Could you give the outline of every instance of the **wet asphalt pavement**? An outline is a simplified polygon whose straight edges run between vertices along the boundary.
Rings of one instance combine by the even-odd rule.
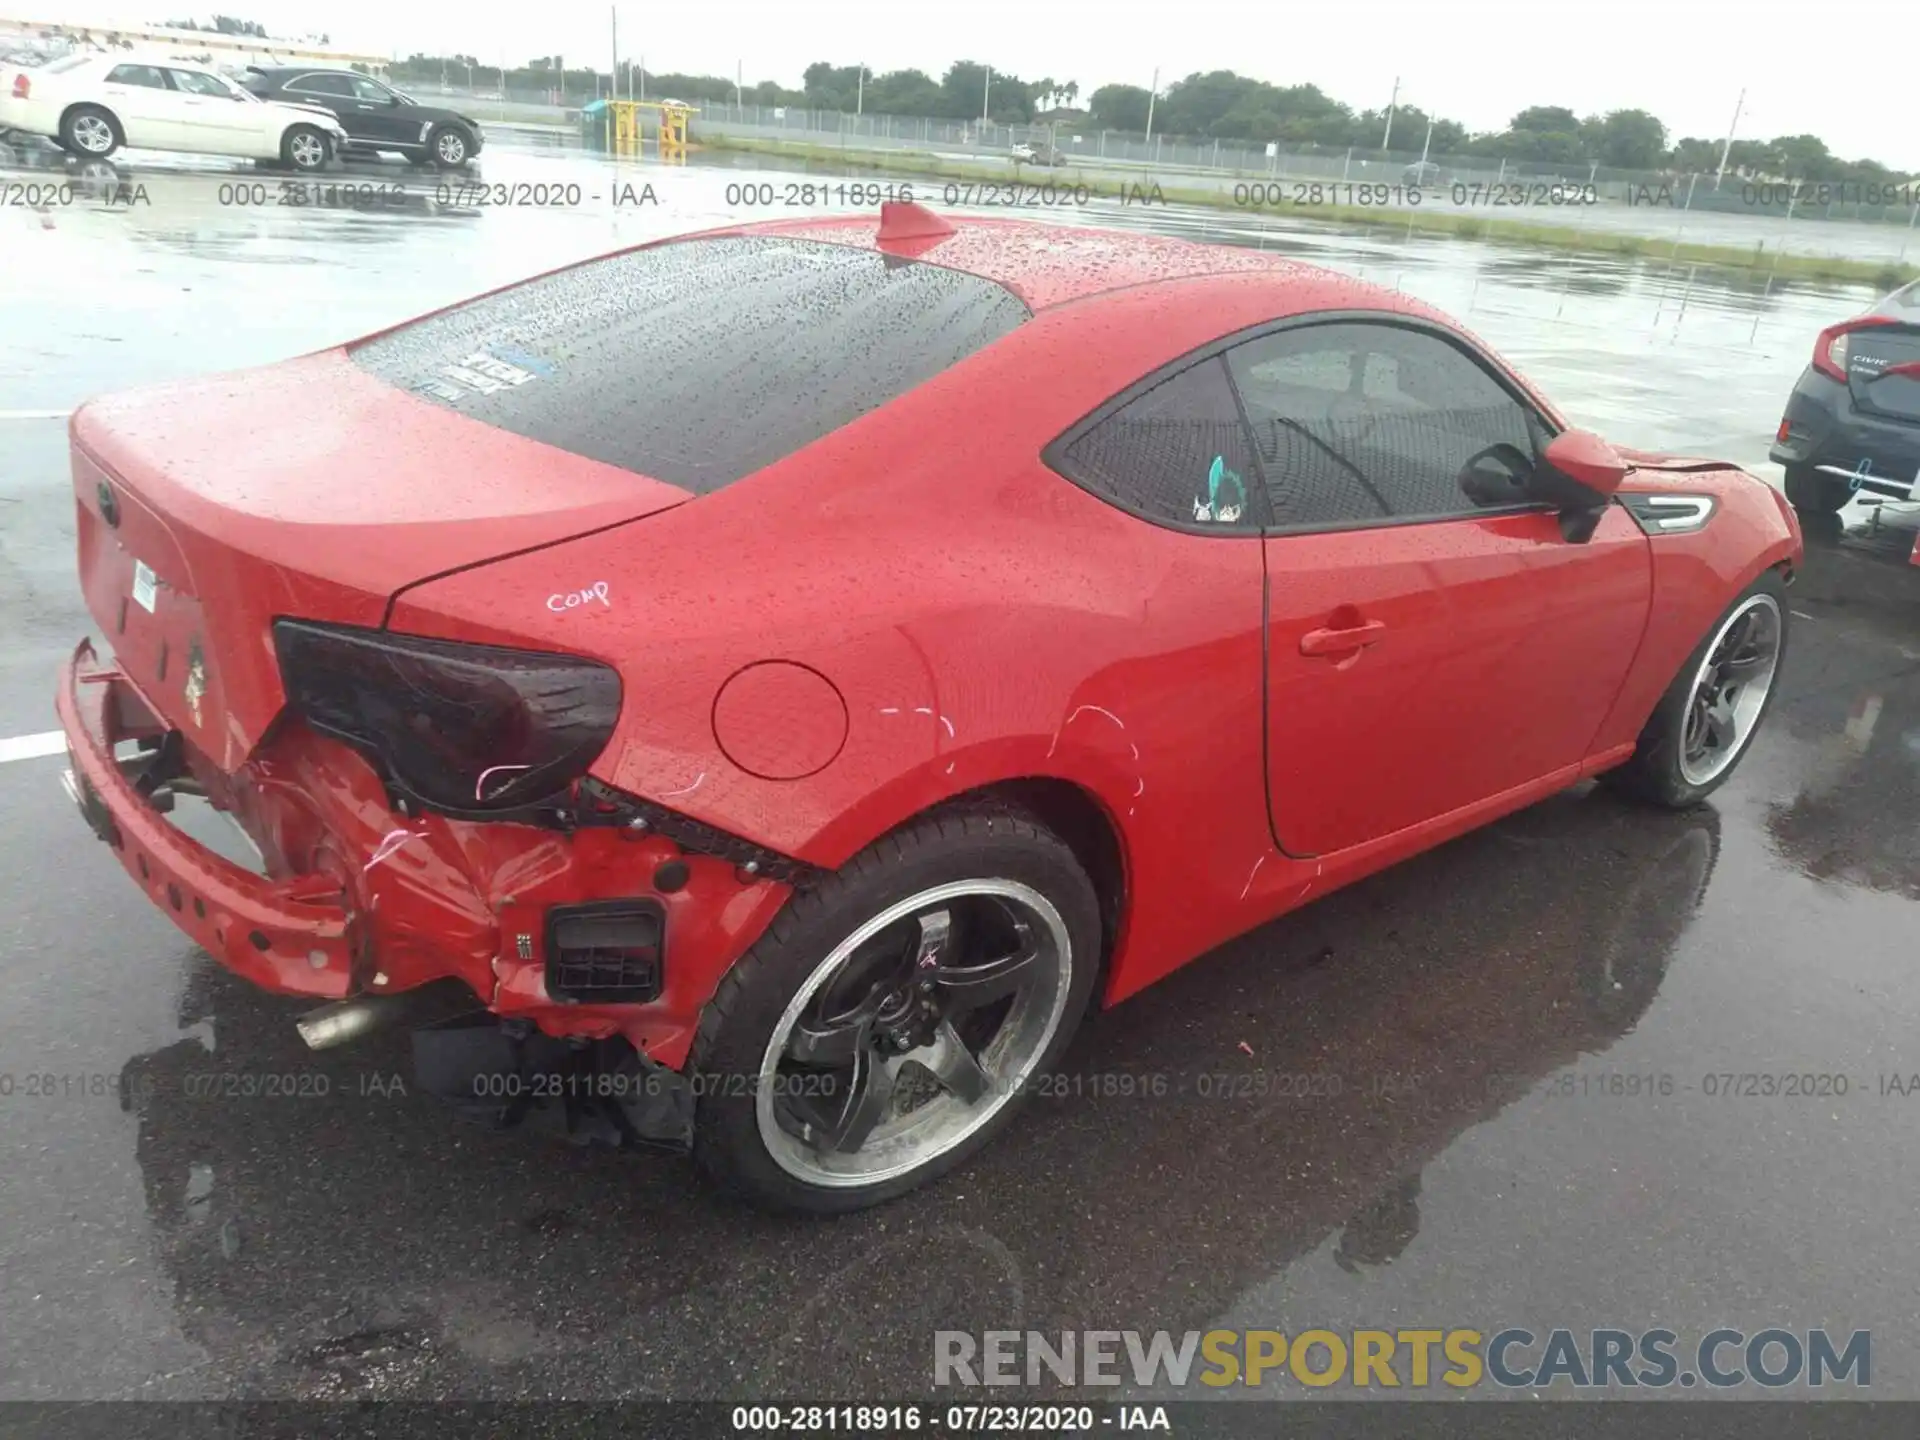
[[[611,1154],[462,1126],[407,1086],[403,1035],[312,1055],[291,1026],[304,1003],[261,995],[217,969],[134,891],[61,794],[57,757],[0,762],[0,1389],[0,1398],[889,1396],[928,1388],[933,1330],[1369,1326],[1871,1329],[1876,1396],[1920,1398],[1920,1259],[1911,1220],[1920,1179],[1920,570],[1903,565],[1915,521],[1888,511],[1882,532],[1814,536],[1780,697],[1737,778],[1694,814],[1658,815],[1576,790],[1243,937],[1084,1028],[1067,1061],[1077,1075],[1315,1076],[1314,1096],[1043,1097],[997,1145],[955,1177],[877,1212],[829,1223],[772,1220],[714,1200],[678,1159]],[[29,416],[115,387],[291,356],[616,244],[730,220],[723,185],[748,171],[673,170],[493,151],[485,178],[655,185],[658,203],[362,211],[220,204],[220,176],[129,166],[150,203],[0,210],[0,740],[50,730],[53,667],[90,626],[75,583],[63,423]],[[1535,377],[1577,419],[1629,444],[1718,455],[1757,467],[1815,330],[1862,307],[1860,291],[1761,288],[1628,263],[1135,209],[1044,216],[1160,227],[1298,251],[1443,304]],[[1817,1096],[1737,1094],[1743,1077],[1812,1077]],[[270,1076],[294,1077],[295,1097],[239,1094]],[[234,451],[274,443],[270,415]]]

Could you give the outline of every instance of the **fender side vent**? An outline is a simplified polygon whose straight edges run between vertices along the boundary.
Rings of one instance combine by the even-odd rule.
[[[546,927],[545,985],[554,1000],[578,1003],[644,1003],[658,999],[663,983],[664,911],[652,901],[621,901],[554,908],[548,912]]]

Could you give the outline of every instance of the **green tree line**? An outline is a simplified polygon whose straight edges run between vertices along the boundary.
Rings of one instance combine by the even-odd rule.
[[[1045,77],[1029,81],[970,60],[953,62],[938,80],[918,69],[869,72],[862,67],[818,62],[807,67],[799,90],[767,82],[738,87],[743,103],[954,120],[990,119],[1003,125],[1055,121],[1064,129],[1145,132],[1150,98],[1146,86],[1103,84],[1082,99],[1078,84]],[[1722,140],[1671,136],[1659,117],[1637,108],[1581,117],[1565,106],[1528,106],[1498,131],[1472,132],[1456,121],[1431,116],[1416,106],[1401,106],[1392,115],[1391,150],[1567,170],[1597,166],[1612,170],[1702,172],[1719,166]],[[1281,86],[1218,69],[1175,80],[1153,102],[1153,131],[1173,139],[1209,139],[1297,148],[1380,150],[1389,137],[1385,108],[1356,110],[1312,85]],[[1743,175],[1830,182],[1874,182],[1897,178],[1903,173],[1870,159],[1845,160],[1830,153],[1818,136],[1805,134],[1733,142],[1728,169]],[[505,73],[506,88],[564,88],[569,95],[591,94],[608,83],[607,71],[568,67],[561,76],[561,57],[546,57]],[[730,77],[645,72],[645,94],[698,102],[735,100],[736,84]],[[443,70],[460,79],[472,58],[415,56],[391,68],[396,80],[439,78]],[[639,88],[630,66],[622,66],[620,93]],[[491,83],[501,72],[474,65]]]

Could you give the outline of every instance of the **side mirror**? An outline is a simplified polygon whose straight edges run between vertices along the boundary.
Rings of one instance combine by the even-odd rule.
[[[1610,498],[1616,493],[1632,468],[1603,438],[1591,432],[1571,428],[1556,436],[1546,447],[1529,486],[1536,498],[1560,509],[1562,533],[1569,542],[1582,543],[1591,538]]]

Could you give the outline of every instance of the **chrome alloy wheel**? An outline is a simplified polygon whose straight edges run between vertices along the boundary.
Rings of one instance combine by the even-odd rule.
[[[935,886],[896,903],[861,925],[811,972],[774,1027],[758,1073],[755,1106],[759,1136],[777,1165],[807,1184],[836,1188],[872,1186],[910,1172],[960,1145],[1013,1099],[1046,1053],[1064,1017],[1075,958],[1064,918],[1044,894],[1011,879],[972,879]]]
[[[288,158],[296,168],[302,170],[317,170],[325,164],[328,154],[328,148],[324,139],[316,132],[302,131],[291,138],[288,148]]]
[[[1756,593],[1724,620],[1695,675],[1685,710],[1679,760],[1680,775],[1689,785],[1702,786],[1712,783],[1735,761],[1750,740],[1772,686],[1780,658],[1784,628],[1778,600],[1772,594]]]
[[[87,154],[99,156],[110,153],[115,147],[115,138],[112,125],[104,116],[96,113],[87,113],[74,119],[70,132],[73,142]]]

